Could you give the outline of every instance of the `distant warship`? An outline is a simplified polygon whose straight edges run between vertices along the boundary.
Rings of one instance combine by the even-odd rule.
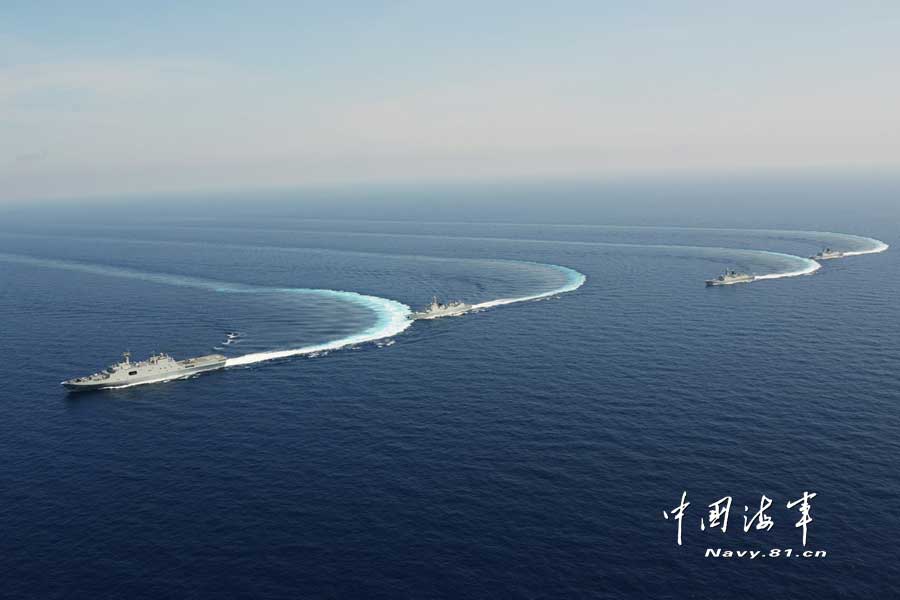
[[[740,283],[748,283],[754,281],[755,276],[743,273],[739,273],[733,270],[727,271],[714,279],[708,280],[705,282],[707,286],[711,286],[730,285]]]
[[[98,373],[65,381],[61,384],[71,391],[84,391],[161,382],[183,378],[199,373],[224,368],[227,357],[217,354],[209,355],[177,361],[164,353],[154,355],[144,361],[132,362],[130,352],[125,352],[121,361],[112,365]]]
[[[425,319],[433,319],[451,316],[456,316],[464,314],[472,309],[472,305],[464,303],[460,301],[452,301],[447,304],[443,304],[438,301],[437,297],[433,297],[432,302],[425,310],[412,313],[410,318],[414,320]]]
[[[844,252],[832,250],[831,248],[825,248],[824,250],[815,255],[810,257],[811,259],[816,260],[824,260],[835,259],[840,258],[844,256]]]

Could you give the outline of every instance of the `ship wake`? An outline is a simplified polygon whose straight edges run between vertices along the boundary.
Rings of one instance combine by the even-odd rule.
[[[791,277],[795,277],[813,274],[820,269],[822,265],[815,260],[779,253],[765,252],[782,258],[787,258],[799,263],[798,268],[769,274],[755,275],[753,281],[778,279]]]
[[[126,268],[13,254],[0,253],[0,260],[40,267],[60,269],[114,277],[142,280],[160,284],[197,288],[219,293],[275,293],[295,295],[303,294],[329,297],[339,301],[348,302],[368,310],[376,315],[376,323],[362,331],[336,339],[298,348],[257,352],[231,358],[226,361],[226,367],[241,366],[270,360],[317,353],[391,337],[400,333],[413,323],[408,319],[411,309],[405,304],[389,299],[345,291],[321,289],[264,287],[185,276],[134,270]]]
[[[334,350],[387,339],[400,334],[412,325],[411,308],[406,304],[386,298],[346,291],[321,289],[265,287],[171,274],[151,272],[91,263],[45,258],[14,254],[0,253],[0,260],[39,267],[59,269],[122,278],[135,279],[161,284],[197,288],[219,293],[272,293],[290,295],[312,295],[330,297],[337,301],[351,303],[375,315],[375,323],[360,331],[331,340],[290,348],[254,352],[226,359],[225,367],[246,366],[262,362],[305,355],[316,356]],[[508,261],[550,268],[566,275],[566,282],[559,287],[539,294],[493,300],[474,305],[473,309],[485,309],[497,306],[540,299],[575,290],[585,282],[585,275],[566,267],[519,261]],[[239,334],[232,332],[225,343],[233,342]]]
[[[375,322],[361,330],[341,335],[335,339],[306,344],[302,346],[253,352],[227,359],[225,367],[242,367],[262,362],[299,356],[318,356],[333,350],[386,340],[403,332],[413,324],[411,307],[401,302],[382,297],[340,290],[266,287],[170,274],[142,271],[126,268],[16,254],[0,253],[0,260],[41,267],[62,269],[108,276],[138,279],[160,284],[198,288],[220,293],[236,293],[257,292],[297,295],[303,294],[329,297],[339,302],[348,302],[373,314]],[[726,256],[736,260],[766,258],[778,264],[776,272],[754,274],[753,281],[777,279],[809,275],[819,270],[822,265],[814,259],[771,251],[675,245],[615,243],[591,241],[550,240],[483,237],[478,239],[498,242],[551,244],[663,250],[709,259],[720,259]],[[889,245],[876,239],[837,233],[765,230],[743,230],[765,236],[788,236],[807,241],[829,241],[831,247],[842,248],[843,257],[880,253],[888,249]],[[550,290],[513,297],[502,297],[473,304],[470,311],[479,311],[516,303],[540,300],[575,291],[586,283],[586,275],[565,266],[510,260],[505,262],[547,268],[563,275],[563,283]],[[235,344],[239,334],[231,333],[223,345]],[[455,236],[422,236],[451,238]]]
[[[414,322],[409,319],[411,311],[409,306],[393,300],[349,292],[332,292],[342,297],[362,305],[376,313],[379,317],[375,324],[363,331],[331,341],[289,349],[258,352],[228,359],[225,367],[244,366],[266,361],[305,355],[313,355],[350,346],[376,341],[395,336],[408,328]],[[292,290],[282,290],[288,292]]]
[[[539,300],[574,291],[581,287],[586,281],[585,275],[573,269],[558,265],[544,265],[560,272],[566,276],[567,280],[565,284],[555,289],[537,294],[523,296],[510,298],[501,298],[480,303],[474,304],[471,310],[482,310],[509,304]]]

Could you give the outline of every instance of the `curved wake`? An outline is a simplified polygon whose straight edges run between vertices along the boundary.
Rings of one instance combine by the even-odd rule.
[[[332,297],[337,300],[350,302],[374,312],[379,318],[375,324],[361,332],[334,340],[300,348],[250,354],[226,360],[226,367],[250,364],[274,359],[335,349],[350,345],[373,341],[393,336],[405,330],[412,322],[407,318],[411,311],[410,307],[397,301],[345,291],[299,288],[282,288],[253,286],[192,277],[140,271],[125,268],[1,253],[0,260],[23,264],[147,281],[163,284],[196,288],[217,292],[261,292],[295,294],[301,293]]]
[[[468,236],[421,233],[344,231],[305,229],[275,229],[281,231],[296,233],[332,234],[356,237],[400,237],[424,239],[451,239],[471,241],[482,241],[612,247],[648,248],[703,251],[716,250],[738,253],[751,253],[757,255],[767,255],[800,263],[797,268],[774,273],[753,274],[753,281],[769,280],[809,275],[821,269],[821,264],[812,259],[790,254],[763,250],[669,244],[639,244],[620,242],[611,242],[487,236]],[[649,226],[611,226],[582,224],[584,225],[552,225],[561,227],[687,231],[759,234],[778,238],[789,237],[821,245],[823,238],[831,238],[830,246],[838,248],[841,241],[845,246],[856,246],[842,251],[844,257],[884,252],[890,245],[874,238],[841,233],[792,230],[747,229],[691,227]],[[500,299],[483,303],[475,306],[483,308],[527,300],[538,299],[560,293],[556,291],[522,299]],[[232,227],[215,227],[219,230],[240,230],[248,228]],[[181,228],[191,229],[190,225]]]
[[[336,340],[297,348],[253,353],[226,360],[226,367],[242,366],[270,360],[313,354],[334,350],[363,343],[372,342],[395,336],[410,327],[414,322],[410,317],[412,311],[409,306],[396,301],[377,297],[355,294],[358,301],[368,305],[380,316],[379,322],[363,332]],[[567,275],[568,280],[565,285],[553,290],[539,294],[513,298],[506,298],[489,301],[473,305],[472,310],[480,310],[502,305],[537,300],[576,290],[586,282],[586,276],[578,271],[558,265],[542,265],[558,270]],[[354,294],[350,292],[339,292],[343,294]]]
[[[481,310],[498,306],[542,299],[577,290],[586,282],[586,276],[576,270],[557,265],[545,265],[560,271],[567,276],[567,282],[562,286],[554,290],[538,294],[514,298],[503,298],[480,303],[472,305],[472,310]]]
[[[871,240],[874,244],[872,248],[868,249],[853,251],[845,251],[843,254],[844,257],[880,253],[889,249],[889,244],[873,238],[863,238],[867,240]]]
[[[813,274],[823,266],[813,259],[790,254],[763,250],[669,244],[640,244],[617,242],[523,238],[488,236],[468,236],[421,233],[338,231],[328,230],[267,228],[266,231],[281,231],[297,233],[325,233],[358,237],[400,237],[427,239],[450,239],[504,242],[616,247],[648,248],[703,251],[720,250],[725,252],[767,255],[799,263],[797,267],[775,273],[753,274],[753,281],[787,278]],[[883,252],[890,248],[888,244],[878,239],[850,234],[821,231],[669,226],[603,225],[581,224],[537,224],[492,223],[496,225],[532,226],[585,229],[704,232],[729,234],[734,233],[758,235],[778,240],[787,238],[842,250],[842,258]],[[482,303],[476,306],[485,308],[551,296],[562,292],[554,291],[524,298],[506,298]],[[300,250],[309,248],[293,246],[278,246],[249,244],[217,243],[215,245],[236,248]],[[130,239],[132,243],[162,243],[182,245],[207,245],[203,242],[176,240],[148,240]],[[210,229],[226,231],[254,229],[245,227],[218,226]],[[47,237],[43,235],[2,233],[16,237]],[[334,252],[365,254],[372,253],[329,249]],[[119,238],[93,238],[111,241],[123,241]],[[435,257],[427,257],[433,260],[454,260]],[[196,227],[181,225],[182,230]],[[533,263],[552,268],[557,267],[540,263]],[[385,256],[401,256],[378,252]],[[510,261],[522,264],[529,261]],[[447,221],[439,224],[453,224]]]
[[[883,252],[889,248],[889,244],[874,238],[850,234],[822,231],[763,229],[720,228],[710,227],[618,225],[489,222],[492,226],[503,225],[519,227],[538,227],[588,229],[632,230],[737,233],[768,236],[778,239],[786,236],[811,243],[821,244],[824,239],[832,239],[827,244],[838,249],[840,243],[855,247],[842,250],[845,257]],[[349,231],[318,229],[299,229],[269,228],[261,229],[250,227],[218,226],[202,228],[208,230],[231,231],[245,231],[250,230],[286,232],[290,233],[333,234],[355,236],[431,238],[474,240],[516,241],[542,243],[593,243],[567,240],[515,238],[488,236],[462,236],[439,234],[391,232]],[[436,221],[421,224],[446,225],[472,225],[468,222]],[[409,221],[375,220],[366,220],[365,222],[406,224]],[[178,229],[197,229],[197,226],[180,225],[172,227]],[[324,219],[323,221],[343,222],[356,220],[350,219]],[[294,219],[301,221],[320,221],[320,219]],[[604,242],[592,242],[600,245]],[[629,244],[636,246],[645,245]]]
[[[367,309],[377,316],[376,322],[365,330],[332,340],[300,347],[251,353],[227,359],[225,367],[244,366],[266,361],[319,353],[393,337],[410,327],[414,321],[409,318],[412,312],[409,306],[398,301],[371,295],[335,290],[300,288],[284,288],[256,286],[192,277],[134,270],[126,268],[12,254],[0,253],[0,260],[8,262],[109,276],[141,280],[161,284],[198,288],[216,292],[231,293],[262,292],[292,294],[312,294],[320,296],[329,296],[341,301],[347,301]],[[555,265],[541,265],[557,270],[567,275],[567,282],[561,287],[539,294],[513,298],[506,298],[477,304],[475,308],[484,309],[496,306],[539,299],[575,290],[585,282],[586,276],[572,269]]]
[[[266,361],[304,355],[311,355],[365,343],[383,340],[400,334],[412,325],[411,308],[401,302],[376,296],[344,291],[321,289],[264,287],[192,277],[140,271],[125,268],[12,254],[0,253],[0,260],[11,262],[118,277],[134,278],[161,284],[200,288],[218,292],[261,292],[328,296],[360,306],[375,314],[376,322],[365,330],[332,340],[294,348],[256,352],[227,359],[226,367],[244,366]],[[753,281],[776,279],[809,275],[820,269],[822,265],[814,259],[771,251],[654,244],[639,244],[587,241],[434,235],[424,234],[384,234],[369,232],[334,232],[362,236],[399,235],[417,237],[487,240],[505,242],[541,243],[590,246],[629,247],[687,250],[707,252],[719,250],[738,254],[767,255],[793,264],[788,269],[773,273],[754,275]],[[735,231],[781,237],[788,236],[804,240],[821,242],[824,237],[830,237],[832,247],[838,247],[838,242],[845,246],[843,257],[879,253],[887,250],[889,245],[877,239],[840,233],[775,230],[738,230],[703,228],[657,228],[724,232]],[[523,261],[508,261],[514,263],[525,263],[553,269],[565,275],[566,282],[558,288],[541,293],[517,297],[501,298],[474,304],[471,309],[478,311],[508,304],[538,300],[577,290],[586,282],[586,275],[568,267]]]
[[[812,259],[806,259],[785,254],[765,251],[759,251],[769,254],[782,257],[796,258],[806,263],[804,267],[791,271],[777,273],[758,275],[754,275],[753,281],[762,280],[767,280],[810,275],[819,270],[822,266],[820,263]]]
[[[408,318],[411,312],[410,307],[399,302],[383,298],[358,294],[354,292],[335,292],[341,294],[352,295],[357,303],[363,304],[380,316],[378,322],[362,332],[335,340],[293,349],[278,350],[253,353],[226,360],[226,367],[242,366],[265,361],[328,351],[363,343],[372,342],[397,335],[414,323]],[[283,292],[290,292],[294,290],[284,289]]]

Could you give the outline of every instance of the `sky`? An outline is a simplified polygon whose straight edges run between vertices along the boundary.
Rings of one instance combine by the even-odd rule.
[[[458,1],[452,2],[156,1],[3,1],[0,13],[0,202],[156,192],[399,182],[599,178],[685,172],[874,168],[900,171],[900,2],[856,0],[605,2]]]

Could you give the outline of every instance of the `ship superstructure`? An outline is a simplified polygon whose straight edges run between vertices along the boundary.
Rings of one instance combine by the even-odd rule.
[[[412,313],[410,318],[414,320],[425,319],[433,319],[452,316],[458,316],[464,314],[472,309],[472,305],[459,301],[452,301],[446,304],[442,304],[435,295],[432,300],[432,303],[422,311]]]

